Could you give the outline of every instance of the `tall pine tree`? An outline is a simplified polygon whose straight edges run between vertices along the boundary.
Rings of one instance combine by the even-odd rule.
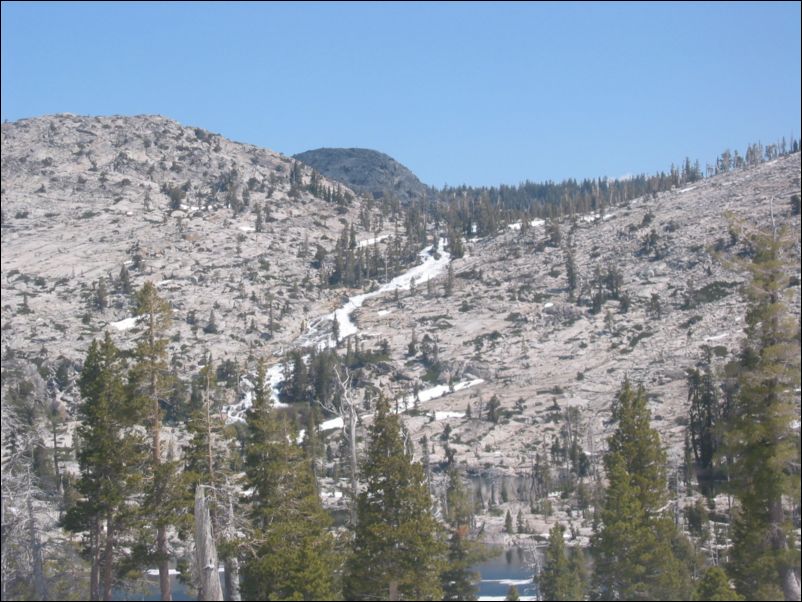
[[[172,600],[169,573],[169,553],[167,537],[167,528],[174,520],[180,505],[180,492],[172,490],[179,484],[176,475],[177,463],[166,458],[162,448],[161,432],[163,415],[160,400],[165,397],[169,375],[167,356],[168,340],[162,336],[168,330],[171,320],[171,309],[169,303],[160,297],[154,284],[148,280],[135,295],[136,304],[135,312],[143,326],[143,332],[137,344],[135,354],[136,363],[130,375],[133,394],[138,400],[151,434],[151,467],[145,501],[147,521],[156,527],[156,548],[153,557],[158,566],[161,598],[166,601]]]
[[[92,341],[79,380],[82,402],[79,409],[80,425],[77,429],[77,456],[81,474],[76,487],[82,498],[68,511],[64,521],[65,527],[71,531],[88,533],[87,548],[90,560],[90,600],[110,600],[116,576],[114,568],[124,542],[123,537],[133,523],[135,506],[133,501],[141,492],[143,467],[145,463],[144,440],[134,432],[135,416],[126,396],[123,364],[118,351],[107,332],[103,342]]]
[[[725,441],[725,449],[730,465],[731,484],[740,503],[733,524],[729,569],[739,593],[750,600],[800,600],[800,551],[794,544],[793,526],[784,500],[794,500],[798,505],[800,493],[798,458],[799,434],[792,431],[792,422],[800,418],[794,392],[800,386],[800,363],[798,325],[788,319],[783,300],[788,281],[782,270],[781,238],[770,234],[757,234],[753,239],[755,253],[751,264],[747,268],[751,278],[744,292],[748,306],[746,318],[746,338],[740,360],[739,390],[732,409]]]
[[[585,585],[581,568],[579,564],[580,559],[575,551],[569,559],[564,542],[565,527],[558,523],[550,530],[549,543],[544,555],[544,564],[538,578],[538,587],[542,595],[543,600],[558,601],[585,600]]]
[[[672,547],[679,537],[672,520],[663,514],[667,498],[665,458],[657,431],[651,428],[646,394],[642,387],[634,391],[629,382],[625,381],[613,409],[613,417],[619,424],[608,443],[608,451],[604,459],[608,482],[605,501],[600,513],[601,527],[592,537],[591,547],[595,565],[592,596],[599,600],[685,600],[690,598],[690,579],[686,568],[676,556]]]
[[[391,413],[386,399],[380,397],[376,407],[363,473],[366,489],[358,497],[358,516],[352,556],[347,563],[344,592],[347,600],[438,600],[442,598],[440,579],[443,551],[439,526],[431,512],[431,501],[422,465],[413,461],[403,439],[400,418]]]
[[[261,385],[256,388],[253,405],[247,416],[248,438],[246,446],[246,486],[252,490],[250,509],[251,528],[248,545],[249,551],[243,565],[242,593],[248,600],[317,600],[336,599],[338,592],[335,582],[336,562],[333,537],[328,531],[331,521],[322,506],[311,467],[301,447],[296,444],[297,434],[287,418],[280,417],[269,407],[267,390]],[[259,370],[258,382],[264,383],[264,367]]]
[[[448,481],[445,513],[451,532],[445,569],[442,574],[441,579],[443,591],[443,600],[476,600],[478,593],[477,583],[480,576],[471,570],[472,560],[472,546],[468,538],[472,516],[472,505],[456,466],[452,463],[448,472]]]

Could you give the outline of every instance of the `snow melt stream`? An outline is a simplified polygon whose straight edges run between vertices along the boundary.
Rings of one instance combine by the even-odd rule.
[[[420,263],[373,291],[350,297],[340,308],[313,321],[306,333],[297,339],[295,347],[308,347],[313,346],[319,350],[336,346],[332,331],[332,321],[337,319],[340,340],[357,333],[358,328],[351,318],[352,313],[362,306],[365,300],[397,290],[409,290],[413,281],[417,284],[424,283],[440,274],[447,266],[450,260],[450,254],[444,250],[444,242],[441,238],[438,250],[434,253],[431,245],[419,252]],[[285,370],[281,362],[268,369],[266,375],[266,381],[269,385],[273,406],[281,406],[278,397],[279,388],[285,377]],[[252,405],[252,393],[248,391],[238,403],[225,408],[229,422],[244,419],[245,412]],[[429,399],[441,396],[449,389],[445,385],[445,391],[438,394],[431,393]],[[419,401],[424,401],[423,396],[428,395],[427,390],[419,392]],[[323,427],[330,421],[321,425],[321,430],[327,430]],[[432,388],[438,389],[443,385]]]

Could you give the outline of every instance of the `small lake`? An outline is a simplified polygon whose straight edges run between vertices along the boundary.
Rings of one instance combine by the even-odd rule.
[[[537,587],[532,581],[533,571],[531,560],[521,548],[512,548],[498,556],[487,560],[474,566],[473,570],[480,574],[479,593],[480,600],[504,600],[511,585],[515,585],[522,600],[528,599],[532,600],[536,599]]]
[[[536,599],[537,588],[532,581],[533,570],[525,551],[519,548],[514,548],[475,565],[471,568],[480,575],[479,592],[480,600],[504,600],[511,585],[515,585],[522,600]],[[119,589],[114,590],[113,599],[118,601],[129,600],[152,601],[160,600],[158,576],[148,576],[142,587],[126,591]],[[197,598],[189,594],[185,585],[177,580],[175,576],[171,576],[173,600],[179,601],[196,600]]]

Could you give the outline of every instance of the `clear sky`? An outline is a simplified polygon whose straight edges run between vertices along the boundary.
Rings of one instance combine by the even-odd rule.
[[[782,136],[800,138],[800,48],[800,3],[479,3],[74,3],[2,2],[2,120],[65,112],[87,115],[157,114],[287,154],[320,147],[364,147],[384,151],[409,167],[427,184],[516,184],[520,181],[608,176],[664,170],[687,155],[705,164],[727,147],[743,150],[748,141],[774,142]]]

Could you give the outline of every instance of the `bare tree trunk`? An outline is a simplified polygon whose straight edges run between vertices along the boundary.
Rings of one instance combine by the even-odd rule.
[[[111,588],[112,590],[114,540],[115,536],[114,530],[115,526],[109,512],[107,519],[107,530],[104,555],[102,564],[103,568],[102,573],[102,600],[112,600]]]
[[[239,562],[235,552],[229,554],[224,560],[225,574],[225,595],[227,600],[237,602],[241,600],[239,584]],[[234,522],[235,513],[234,508],[232,489],[226,478],[226,486],[227,502],[225,518],[225,526],[224,531],[226,540],[231,541],[236,537]]]
[[[60,499],[59,506],[60,510],[63,506],[63,494],[64,496],[63,484],[59,466],[58,455],[57,430],[57,424],[55,419],[53,419],[52,426],[53,456],[54,470],[58,494]],[[61,510],[58,515],[61,516]]]
[[[100,592],[99,567],[100,551],[99,553],[100,541],[99,532],[100,532],[98,519],[94,518],[92,524],[90,534],[91,563],[90,582],[90,600],[95,601],[100,600]]]
[[[350,472],[350,481],[351,497],[350,516],[351,526],[357,525],[357,509],[356,505],[358,492],[357,461],[356,435],[357,419],[357,413],[353,401],[349,399],[348,404],[349,440],[351,461]]]
[[[212,531],[211,520],[202,485],[196,487],[194,510],[195,522],[195,540],[196,562],[199,576],[198,593],[198,600],[223,600],[223,594],[219,578],[217,553]]]
[[[45,600],[49,599],[44,573],[42,553],[42,547],[36,532],[36,525],[33,506],[33,496],[30,492],[27,499],[28,523],[30,543],[29,543],[32,554],[33,583],[35,595],[37,600]]]
[[[772,547],[775,551],[782,552],[787,551],[788,547],[786,535],[782,527],[784,516],[781,499],[777,499],[771,501],[770,514],[771,526],[772,530],[771,537]],[[793,567],[786,564],[780,568],[780,573],[784,597],[786,601],[799,601],[802,594],[800,587],[800,582]]]
[[[237,556],[232,556],[225,559],[224,563],[225,571],[225,585],[226,599],[235,602],[239,602],[241,598],[239,586],[239,564]]]
[[[206,425],[207,433],[207,459],[209,478],[209,484],[214,487],[214,476],[213,464],[212,441],[211,414],[210,410],[211,402],[211,374],[210,376],[212,358],[210,353],[207,360],[205,394]]]
[[[156,551],[159,558],[158,565],[161,599],[168,602],[172,600],[169,572],[169,558],[167,546],[167,539],[166,526],[160,520],[157,529]],[[161,453],[160,432],[161,428],[161,415],[158,396],[157,377],[156,370],[152,367],[150,377],[150,392],[153,402],[153,459],[154,479],[160,479]],[[155,321],[154,313],[152,310],[149,315],[149,341],[151,350],[155,348]],[[157,494],[155,503],[158,508],[162,503],[161,494],[161,484],[155,483]]]
[[[159,558],[158,564],[161,599],[165,601],[172,601],[169,573],[169,558],[167,546],[167,538],[166,525],[162,524],[160,519],[157,529],[156,551]],[[160,473],[161,459],[160,420],[159,400],[154,394],[153,439],[153,453],[154,479],[161,479]],[[161,504],[161,484],[156,482],[157,496],[155,502],[158,508]],[[152,379],[155,380],[155,372]]]

